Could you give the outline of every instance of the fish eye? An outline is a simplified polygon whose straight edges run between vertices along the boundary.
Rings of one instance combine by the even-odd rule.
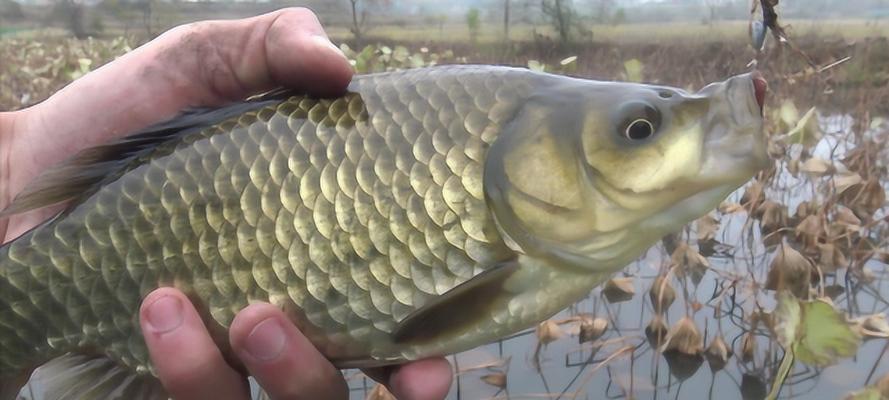
[[[630,102],[622,106],[619,119],[618,133],[627,139],[634,141],[640,141],[645,140],[655,135],[660,128],[661,120],[661,115],[659,110],[647,102]]]
[[[653,135],[655,130],[653,125],[650,121],[640,118],[633,121],[627,126],[624,134],[628,138],[632,140],[643,140]]]

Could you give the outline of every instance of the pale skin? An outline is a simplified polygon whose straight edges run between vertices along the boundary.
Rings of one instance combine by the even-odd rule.
[[[222,105],[281,85],[317,95],[335,95],[344,91],[353,73],[347,59],[330,43],[315,15],[307,9],[285,9],[245,20],[200,22],[175,28],[152,41],[72,83],[42,103],[20,111],[0,113],[0,209],[6,207],[18,192],[45,169],[85,148],[102,143],[172,117],[190,107]],[[160,288],[143,299],[140,316],[143,333],[161,381],[173,397],[185,399],[249,399],[246,378],[225,361],[188,299],[175,288]],[[231,325],[229,340],[236,356],[273,399],[348,399],[348,388],[339,371],[319,353],[279,309],[269,304],[252,304],[240,312]],[[386,385],[399,399],[438,399],[446,397],[452,378],[451,366],[441,357],[365,371],[368,375]],[[22,214],[0,221],[0,240],[9,242],[58,211],[57,207]]]

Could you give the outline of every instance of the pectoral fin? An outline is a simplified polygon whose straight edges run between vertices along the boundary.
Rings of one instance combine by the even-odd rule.
[[[490,318],[490,311],[496,299],[504,294],[503,286],[506,281],[520,267],[517,261],[512,261],[503,263],[476,276],[441,295],[434,298],[400,322],[393,334],[394,342],[399,343],[414,343],[431,341],[446,333],[452,333],[465,330],[481,319]]]

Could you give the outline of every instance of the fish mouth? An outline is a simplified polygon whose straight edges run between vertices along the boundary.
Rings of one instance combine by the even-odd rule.
[[[767,149],[767,138],[763,131],[763,110],[768,87],[767,82],[761,73],[756,71],[733,77],[723,82],[711,85],[700,92],[711,99],[712,105],[703,127],[705,131],[704,152],[698,175],[676,185],[690,189],[686,196],[655,216],[653,225],[667,224],[671,221],[692,220],[697,218],[716,207],[725,197],[751,179],[756,173],[770,165]]]
[[[750,74],[753,82],[755,97],[758,104],[759,105],[760,115],[762,115],[764,106],[765,99],[768,91],[768,84],[762,73],[758,71],[754,71]]]
[[[768,88],[767,82],[761,73],[756,71],[734,77],[705,89],[713,104],[705,124],[704,156],[698,179],[713,185],[731,182],[739,186],[748,180],[759,171],[768,167],[770,163],[767,151],[767,138],[763,130],[763,110]]]

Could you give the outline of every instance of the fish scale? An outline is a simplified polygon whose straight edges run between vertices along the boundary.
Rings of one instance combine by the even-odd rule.
[[[139,158],[121,175],[59,217],[0,250],[7,261],[0,270],[0,374],[25,367],[31,362],[86,347],[102,348],[113,359],[145,373],[151,364],[137,324],[140,301],[154,287],[174,285],[200,300],[214,336],[220,339],[237,311],[253,301],[269,301],[289,311],[313,343],[332,361],[402,357],[401,351],[388,337],[398,322],[426,302],[514,254],[499,236],[480,187],[484,148],[495,139],[498,127],[530,87],[524,72],[495,73],[466,67],[357,78],[351,89],[357,92],[335,100],[293,97],[210,126]],[[5,351],[28,348],[34,351]]]

